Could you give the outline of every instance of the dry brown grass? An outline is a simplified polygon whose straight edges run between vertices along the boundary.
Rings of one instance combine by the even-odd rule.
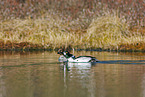
[[[133,50],[132,45],[140,44],[144,44],[145,40],[144,31],[145,33],[144,24],[144,14],[143,12],[145,8],[143,0],[136,0],[132,1],[130,0],[124,1],[116,0],[118,1],[110,0],[105,0],[101,1],[97,0],[54,0],[56,1],[48,0],[37,0],[34,2],[31,0],[0,0],[0,30],[0,41],[1,39],[0,49],[15,49],[19,48],[24,49],[54,49],[64,46],[66,47],[70,46],[76,49],[104,49],[117,50],[125,47],[128,48],[129,44]],[[144,46],[140,47],[139,51],[145,49]]]

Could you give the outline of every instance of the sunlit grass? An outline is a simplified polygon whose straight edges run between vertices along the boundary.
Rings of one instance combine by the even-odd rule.
[[[130,44],[140,42],[145,42],[144,37],[145,39],[145,37],[140,34],[136,33],[136,32],[134,33],[130,32],[129,27],[130,29],[130,25],[127,22],[125,18],[119,17],[117,13],[112,14],[108,13],[105,13],[105,15],[100,17],[98,17],[92,21],[92,22],[89,27],[87,31],[86,38],[86,40],[88,44],[87,43],[87,48],[97,48],[108,49],[112,49],[116,50],[120,44],[125,43]]]
[[[66,28],[66,24],[60,19],[58,19],[58,17],[47,16],[47,19],[43,18],[35,19],[24,19],[26,20],[20,19],[16,19],[8,21],[1,22],[0,25],[1,29],[0,30],[0,39],[5,41],[4,42],[6,43],[7,41],[20,43],[23,42],[28,42],[34,44],[40,44],[44,46],[46,48],[52,47],[53,48],[57,48],[63,46],[67,46],[73,43],[74,38],[75,40],[75,35],[74,37],[73,33],[68,33],[68,31],[64,28]]]
[[[92,21],[88,27],[86,28],[84,32],[81,32],[77,33],[75,29],[74,31],[72,27],[77,28],[77,26],[79,31],[82,31],[83,27],[77,25],[73,25],[78,23],[84,25],[85,21],[82,22],[78,20],[69,22],[67,22],[61,19],[61,17],[47,14],[44,14],[44,16],[40,18],[33,19],[29,18],[23,19],[14,19],[3,21],[0,22],[0,40],[4,41],[5,45],[7,42],[14,43],[18,43],[27,42],[33,44],[37,44],[43,47],[43,49],[47,49],[49,48],[54,49],[62,47],[67,47],[71,46],[71,48],[78,49],[89,49],[116,50],[121,49],[120,45],[124,44],[125,45],[133,44],[135,45],[139,43],[145,43],[145,36],[139,33],[130,31],[130,26],[128,22],[125,18],[118,15],[118,14],[119,13],[114,11],[113,13],[109,12],[104,13],[104,15],[101,15],[92,19]],[[86,23],[90,23],[87,20],[86,18]],[[15,46],[10,47],[15,49]],[[37,49],[37,45],[35,48]],[[143,50],[143,48],[140,49]]]

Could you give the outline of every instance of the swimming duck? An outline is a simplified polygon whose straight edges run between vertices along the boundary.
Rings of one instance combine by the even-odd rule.
[[[82,62],[80,63],[91,62],[97,62],[100,61],[95,58],[96,57],[88,56],[82,56],[76,57],[68,52],[69,51],[63,51],[65,52],[60,51],[57,53],[61,55],[59,59],[60,60],[64,62],[70,62],[77,63]]]

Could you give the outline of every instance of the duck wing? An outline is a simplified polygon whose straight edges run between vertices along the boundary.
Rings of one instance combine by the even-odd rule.
[[[89,56],[80,56],[75,59],[87,60],[89,61],[87,62],[97,62],[100,61],[95,58],[96,57]]]

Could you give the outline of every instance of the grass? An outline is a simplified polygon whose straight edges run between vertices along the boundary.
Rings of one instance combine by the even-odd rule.
[[[144,41],[144,36],[143,36],[139,33],[134,32],[134,33],[129,30],[130,26],[126,21],[126,19],[124,18],[119,17],[117,14],[118,13],[110,14],[107,13],[105,16],[98,17],[94,20],[93,21],[90,25],[90,26],[87,31],[87,39],[89,43],[92,43],[89,45],[93,45],[95,49],[96,47],[98,48],[109,49],[113,49],[117,50],[120,44],[125,43],[130,44]]]
[[[138,19],[134,16],[129,16],[130,13],[128,14],[122,11],[124,10],[128,10],[128,6],[124,7],[125,8],[121,10],[119,6],[117,10],[110,10],[114,7],[110,8],[112,3],[106,8],[107,1],[102,2],[96,1],[101,5],[93,5],[92,1],[87,1],[90,5],[87,8],[85,3],[80,3],[83,5],[76,5],[79,4],[75,1],[67,1],[70,5],[60,7],[57,3],[61,2],[62,0],[55,2],[51,5],[49,10],[45,8],[45,2],[40,2],[40,4],[37,4],[23,0],[26,1],[22,3],[23,6],[21,9],[25,8],[21,15],[18,8],[14,8],[18,10],[18,17],[13,14],[14,11],[7,13],[6,12],[2,14],[0,24],[0,50],[14,50],[21,49],[19,50],[40,49],[57,49],[61,47],[66,47],[64,48],[70,47],[76,49],[93,49],[110,50],[114,50],[145,51],[145,37],[144,18],[141,18],[143,13],[139,14],[132,13],[135,15],[140,15],[140,18]],[[31,16],[26,14],[27,4],[31,3],[33,4],[29,6],[36,12],[30,14]],[[20,3],[16,2],[11,4],[17,5],[22,4]],[[52,10],[52,7],[56,4],[56,7],[56,8]],[[132,8],[132,5],[129,5],[129,8]],[[141,5],[141,3],[137,3],[135,4]],[[113,6],[117,8],[116,4]],[[70,10],[66,9],[70,7]],[[94,9],[98,8],[101,10]],[[77,12],[76,14],[72,12]],[[7,9],[7,7],[3,7],[5,8]],[[12,16],[8,16],[11,14]],[[3,16],[6,15],[6,17]],[[80,2],[82,1],[77,1]]]
[[[24,20],[20,19],[16,19],[9,21],[5,21],[0,23],[1,28],[0,31],[1,32],[0,39],[5,43],[3,44],[13,43],[17,43],[28,42],[27,46],[31,46],[30,45],[29,43],[33,44],[37,44],[43,46],[45,48],[51,48],[56,49],[54,48],[62,46],[67,45],[71,44],[67,42],[70,42],[71,38],[75,38],[73,34],[67,32],[65,28],[66,24],[62,23],[64,22],[56,18],[53,18],[49,16],[49,19],[40,18],[38,19],[32,20],[34,19],[26,19]],[[15,45],[14,47],[11,48],[15,48]]]

